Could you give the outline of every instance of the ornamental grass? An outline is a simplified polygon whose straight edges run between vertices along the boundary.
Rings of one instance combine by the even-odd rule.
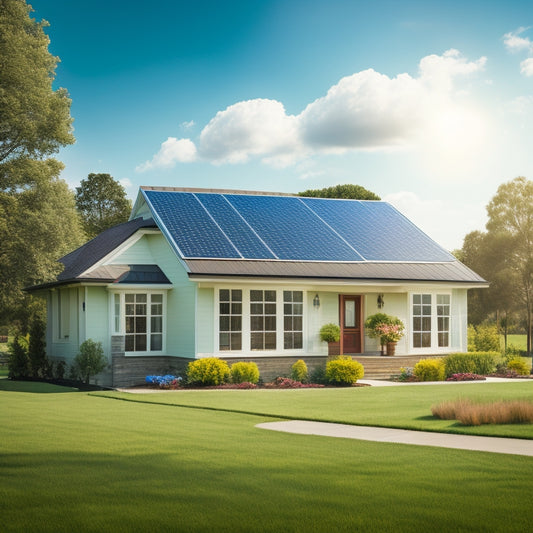
[[[446,420],[458,420],[462,425],[476,426],[487,424],[528,424],[533,422],[533,402],[525,400],[505,400],[486,403],[476,403],[468,399],[462,399],[453,401],[443,402],[437,405],[432,406],[431,410],[433,415],[438,418]]]

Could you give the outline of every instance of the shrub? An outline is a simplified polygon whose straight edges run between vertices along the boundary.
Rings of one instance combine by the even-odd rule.
[[[329,323],[322,326],[320,330],[320,337],[322,341],[327,342],[338,342],[340,339],[340,328],[337,324]]]
[[[30,372],[30,364],[27,351],[27,342],[24,337],[17,333],[15,336],[13,341],[8,346],[9,355],[8,368],[9,366],[8,377],[11,379],[21,379],[29,376]]]
[[[443,381],[445,377],[445,367],[443,359],[424,359],[415,364],[413,371],[414,375],[421,381]]]
[[[227,381],[230,375],[230,370],[227,362],[215,357],[209,357],[193,361],[188,364],[187,373],[187,379],[190,384],[205,386],[214,386],[219,385]]]
[[[256,384],[259,380],[260,373],[256,363],[254,362],[237,362],[232,365],[230,370],[232,383],[237,384],[246,382]]]
[[[291,379],[304,383],[308,381],[308,369],[306,363],[300,359],[293,364],[291,368]]]
[[[314,384],[322,384],[322,385],[327,383],[327,381],[325,373],[325,365],[323,365],[316,367],[312,372],[312,373],[310,377],[310,382]]]
[[[500,336],[496,325],[488,325],[482,324],[475,327],[473,326],[469,326],[468,331],[468,350],[476,352],[501,352],[501,347]]]
[[[34,377],[51,377],[51,366],[48,361],[46,355],[46,346],[45,337],[46,327],[44,322],[40,317],[36,317],[31,323],[28,354],[30,365],[31,375]]]
[[[516,374],[521,375],[530,375],[530,370],[529,366],[524,358],[519,357],[515,357],[507,362],[507,368],[512,371],[516,372]]]
[[[280,388],[284,389],[307,388],[320,388],[325,385],[315,383],[309,384],[303,384],[302,382],[294,380],[290,378],[284,377],[277,377],[272,383],[265,384],[265,388]]]
[[[465,373],[474,373],[482,375],[492,374],[496,367],[496,362],[500,355],[496,352],[468,352],[466,353],[458,353],[450,354],[444,358],[446,376],[449,377],[454,374]]]
[[[403,382],[411,382],[418,381],[418,378],[414,375],[413,368],[409,367],[401,367],[400,369],[400,373],[397,377],[397,380]]]
[[[65,361],[61,360],[56,362],[53,369],[53,377],[58,380],[63,380],[65,376],[66,370],[67,365],[66,365]]]
[[[74,359],[73,369],[75,374],[82,379],[85,383],[89,383],[91,377],[98,374],[108,367],[107,359],[105,358],[101,342],[96,342],[91,339],[88,339],[80,345],[78,353]]]
[[[348,356],[340,356],[330,361],[326,365],[326,378],[328,383],[338,385],[349,386],[355,384],[358,380],[364,376],[364,367],[358,362],[353,360]]]

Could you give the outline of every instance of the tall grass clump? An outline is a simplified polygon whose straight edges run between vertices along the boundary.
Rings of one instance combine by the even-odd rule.
[[[443,402],[437,405],[431,407],[432,415],[438,418],[448,420],[458,420],[461,424],[471,426],[478,426],[484,424],[521,424],[533,422],[533,402],[524,400],[505,400],[486,403],[477,403],[467,399],[461,399],[453,401]]]

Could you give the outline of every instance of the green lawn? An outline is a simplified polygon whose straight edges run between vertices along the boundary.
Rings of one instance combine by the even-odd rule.
[[[371,397],[371,389],[287,391],[214,391],[151,395],[151,399],[167,400],[166,405],[119,401],[104,397],[40,384],[15,383],[2,379],[0,383],[0,501],[2,531],[67,532],[226,531],[230,532],[271,531],[311,532],[348,531],[382,532],[413,531],[482,531],[523,532],[531,527],[527,501],[533,486],[533,458],[526,457],[280,433],[254,428],[267,417],[222,411],[171,406],[168,398],[186,398],[190,404],[274,405],[299,414],[310,403],[324,412],[345,413],[358,408],[354,398]],[[398,388],[389,388],[374,396],[376,413],[385,406],[391,412],[397,412]],[[401,388],[429,398],[429,392],[417,393],[420,388],[441,395],[440,386]],[[523,384],[516,384],[521,395],[532,391]]]
[[[393,387],[373,387],[277,390],[207,390],[181,391],[152,394],[135,394],[110,391],[93,393],[119,399],[222,410],[280,417],[364,425],[369,425],[410,429],[495,436],[515,437],[533,439],[533,425],[511,425],[464,427],[454,421],[434,419],[431,414],[431,406],[442,401],[466,397],[483,401],[494,399],[533,399],[533,381],[518,381],[511,383],[468,383],[429,385],[405,385]]]
[[[523,350],[527,350],[527,335],[522,335],[514,334],[507,336],[507,340],[508,346],[513,346],[516,348]],[[501,336],[502,342],[502,347],[504,344],[504,339],[503,335]]]

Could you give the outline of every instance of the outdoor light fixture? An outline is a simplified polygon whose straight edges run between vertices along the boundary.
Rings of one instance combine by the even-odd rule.
[[[384,306],[384,296],[383,294],[379,294],[377,300],[377,305],[379,309],[382,309]]]
[[[320,307],[320,299],[318,294],[316,294],[313,300],[313,307],[317,309]]]

